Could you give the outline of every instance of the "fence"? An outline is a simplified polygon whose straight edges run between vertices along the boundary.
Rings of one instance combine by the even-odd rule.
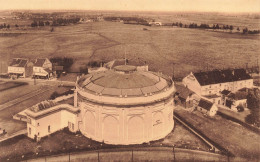
[[[51,162],[60,161],[66,162],[83,161],[95,161],[99,162],[106,161],[130,161],[128,162],[135,161],[229,161],[246,160],[239,158],[231,157],[219,154],[202,151],[185,149],[171,147],[167,147],[163,146],[164,147],[151,147],[129,148],[103,149],[104,150],[86,151],[73,153],[69,153],[52,156],[48,156],[27,160],[23,160],[28,162],[39,161],[53,161]]]

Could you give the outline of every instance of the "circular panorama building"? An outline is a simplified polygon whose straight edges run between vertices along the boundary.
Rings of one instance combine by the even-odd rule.
[[[82,77],[76,82],[76,92],[77,104],[81,111],[81,123],[79,124],[79,128],[83,135],[94,140],[110,144],[121,144],[125,145],[132,144],[139,144],[163,138],[171,132],[174,126],[173,115],[173,111],[174,107],[173,102],[173,94],[175,91],[175,87],[173,81],[168,77],[161,74],[148,71],[137,71],[135,66],[125,65],[119,65],[110,70],[89,74]]]

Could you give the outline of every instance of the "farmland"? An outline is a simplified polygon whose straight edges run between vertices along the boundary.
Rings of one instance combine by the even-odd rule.
[[[259,146],[258,142],[260,138],[259,134],[248,130],[242,126],[238,124],[225,119],[219,116],[218,115],[213,118],[206,116],[199,112],[198,111],[194,112],[189,112],[180,108],[176,108],[178,109],[175,109],[175,114],[176,113],[183,118],[189,123],[193,125],[193,126],[204,134],[209,138],[220,145],[221,146],[225,148],[229,151],[236,156],[255,159],[259,159]]]
[[[256,65],[256,60],[259,55],[260,50],[259,45],[259,35],[250,35],[236,34],[228,32],[216,32],[197,29],[166,27],[144,27],[149,30],[143,30],[144,26],[102,21],[103,22],[93,22],[74,25],[55,27],[53,32],[51,32],[51,27],[27,28],[23,30],[14,29],[1,31],[2,35],[0,37],[1,61],[0,72],[7,72],[7,68],[8,62],[14,57],[26,57],[30,58],[64,56],[73,57],[75,62],[70,71],[79,71],[80,67],[85,65],[88,61],[95,60],[109,61],[113,59],[126,57],[130,59],[142,59],[148,63],[150,70],[163,72],[171,76],[174,68],[175,77],[184,77],[188,72],[194,71],[218,68],[225,68],[244,67],[247,62],[249,66]],[[248,27],[252,29],[259,29],[259,20],[253,15],[237,15],[227,15],[216,14],[215,16],[211,14],[161,14],[156,17],[152,14],[144,13],[140,13],[141,17],[149,16],[156,19],[165,22],[182,22],[188,24],[192,22],[199,23],[206,23],[210,24],[214,23],[234,25],[234,27]],[[27,20],[27,25],[29,26],[31,21]]]

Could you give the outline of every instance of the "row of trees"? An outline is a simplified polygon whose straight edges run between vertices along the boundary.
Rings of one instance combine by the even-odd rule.
[[[188,28],[192,28],[209,29],[220,29],[233,31],[234,30],[234,26],[232,25],[224,25],[220,26],[219,24],[213,25],[212,27],[207,24],[202,24],[198,25],[197,23],[192,23],[188,25],[187,24],[183,24],[180,22],[175,22],[177,23],[172,23],[172,26],[174,26]],[[260,32],[260,30],[248,30],[248,28],[245,28],[242,30],[243,34],[259,34]],[[235,29],[239,32],[240,32],[240,28],[238,27]]]
[[[10,27],[10,25],[8,24],[6,25],[5,23],[0,25],[0,29],[9,29]]]
[[[31,27],[46,26],[49,26],[50,24],[50,22],[48,21],[43,22],[45,21],[38,21],[34,20],[31,24]]]
[[[75,24],[79,22],[80,20],[80,18],[72,18],[68,19],[64,18],[59,18],[55,20],[53,20],[52,26],[58,26],[71,24]]]
[[[35,20],[31,23],[31,27],[46,26],[51,26],[49,25],[56,26],[60,26],[65,25],[78,23],[80,20],[80,18],[72,18],[68,19],[64,18],[59,18],[57,19],[52,21],[52,25],[51,22],[47,21],[44,21],[46,22],[39,20],[41,21],[37,21]]]

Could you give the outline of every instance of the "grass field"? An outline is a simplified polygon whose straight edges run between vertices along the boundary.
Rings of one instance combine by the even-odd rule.
[[[217,115],[213,118],[206,116],[199,112],[189,112],[182,109],[175,109],[175,112],[195,127],[205,135],[212,140],[229,151],[236,156],[241,157],[252,159],[259,159],[260,151],[259,147],[260,135],[247,129],[239,124],[233,122],[223,118]]]
[[[188,73],[195,70],[202,70],[218,68],[237,67],[245,67],[246,62],[250,65],[255,65],[260,52],[259,41],[259,35],[250,35],[234,34],[193,29],[162,27],[145,27],[149,30],[143,31],[144,26],[136,25],[129,25],[120,23],[108,22],[94,22],[96,23],[81,24],[68,26],[56,27],[52,33],[48,28],[40,29],[34,29],[26,34],[14,36],[4,36],[0,37],[1,61],[0,72],[7,72],[7,63],[14,57],[23,57],[34,58],[43,57],[66,56],[75,58],[75,63],[72,67],[72,71],[78,71],[79,67],[84,65],[91,60],[99,60],[108,61],[117,58],[124,58],[125,52],[128,59],[141,59],[147,61],[151,70],[157,71],[161,71],[171,76],[174,68],[175,76],[182,77]]]

